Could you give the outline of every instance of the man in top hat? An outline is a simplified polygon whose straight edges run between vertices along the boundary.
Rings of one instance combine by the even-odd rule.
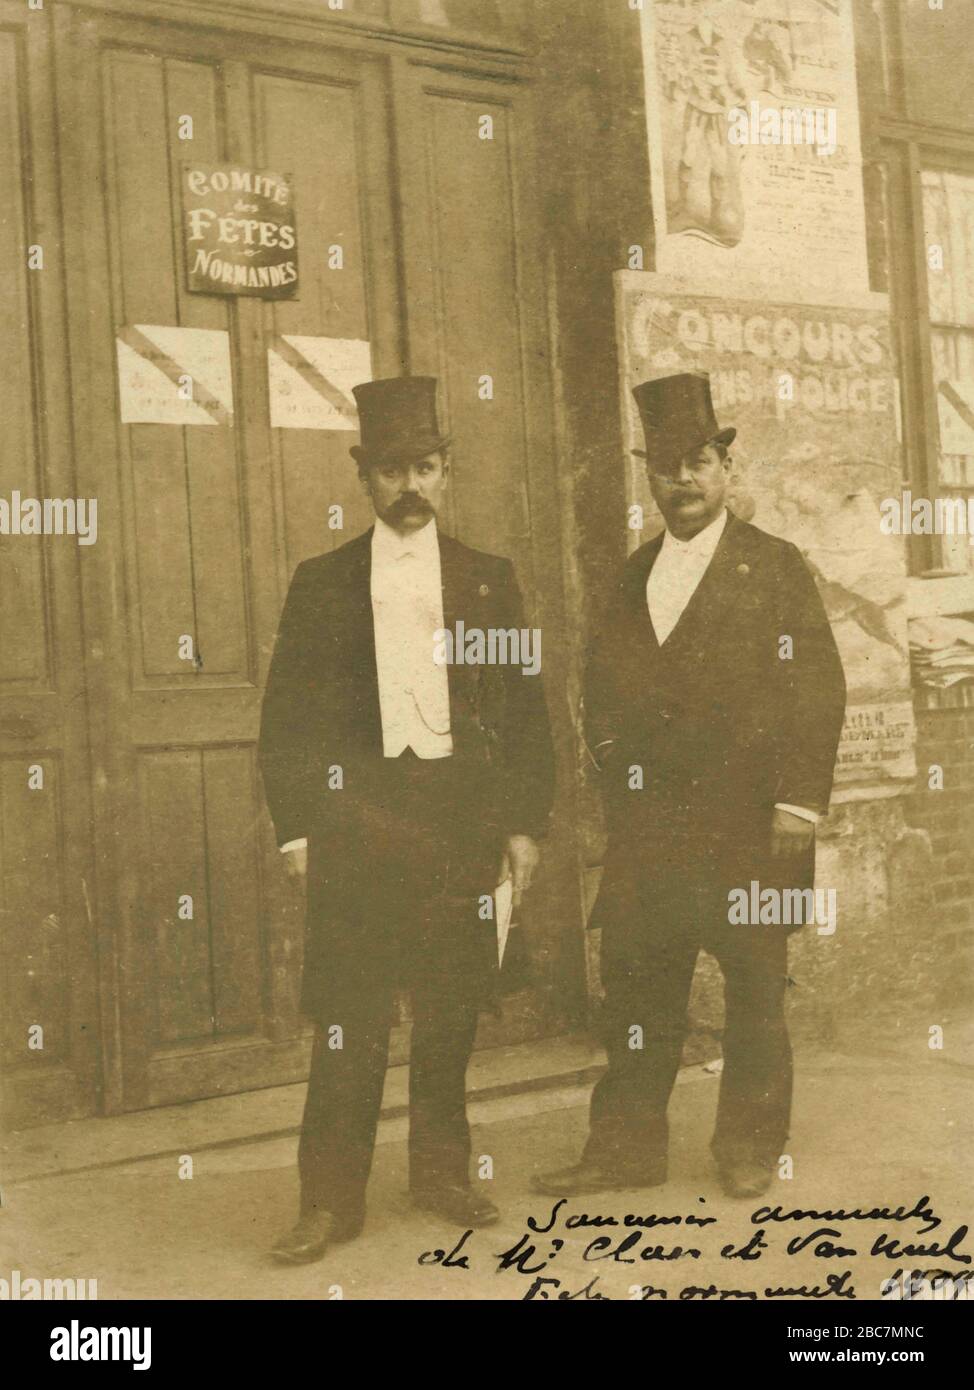
[[[437,519],[449,482],[448,440],[437,424],[435,378],[401,377],[355,387],[362,442],[351,451],[375,512],[375,526],[353,541],[299,565],[288,591],[263,705],[258,756],[278,840],[295,873],[307,873],[308,905],[302,1008],[318,1023],[299,1149],[301,1203],[299,1223],[273,1250],[279,1262],[307,1262],[360,1231],[382,1094],[394,997],[400,987],[411,991],[409,1184],[414,1203],[466,1228],[490,1224],[499,1214],[487,1197],[470,1187],[465,1077],[480,1008],[491,1001],[497,967],[496,922],[482,920],[482,899],[510,874],[515,904],[529,885],[552,802],[554,761],[540,677],[516,666],[444,664],[443,632],[522,628],[521,603],[511,561],[468,548],[438,530]]]
[[[812,577],[797,547],[735,517],[726,507],[734,429],[718,426],[706,375],[682,374],[642,384],[634,390],[645,433],[647,476],[666,529],[629,557],[590,652],[585,689],[585,735],[602,774],[609,835],[603,875],[591,925],[600,928],[607,1070],[592,1094],[589,1138],[580,1163],[535,1179],[540,1191],[560,1195],[661,1184],[667,1176],[667,1105],[680,1062],[695,963],[701,947],[716,957],[724,975],[723,1069],[712,1149],[723,1186],[730,1195],[755,1196],[766,1189],[789,1132],[792,1074],[784,1012],[788,926],[737,923],[728,895],[735,889],[812,887],[815,822],[828,808],[846,687],[833,635]]]

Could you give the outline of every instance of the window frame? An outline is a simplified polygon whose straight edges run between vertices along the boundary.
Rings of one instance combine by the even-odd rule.
[[[924,224],[922,174],[929,170],[974,176],[974,136],[945,131],[931,131],[902,121],[884,121],[878,131],[878,162],[885,170],[886,251],[886,284],[875,288],[888,289],[897,366],[899,372],[904,473],[904,486],[921,496],[933,498],[939,494],[939,415],[933,365],[932,334],[940,325],[930,315],[926,232]],[[943,536],[909,536],[907,547],[910,574],[918,575],[948,567]]]

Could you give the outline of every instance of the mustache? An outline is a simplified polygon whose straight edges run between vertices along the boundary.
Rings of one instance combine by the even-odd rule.
[[[430,505],[426,499],[417,494],[403,494],[392,504],[391,511],[427,510],[430,509]]]

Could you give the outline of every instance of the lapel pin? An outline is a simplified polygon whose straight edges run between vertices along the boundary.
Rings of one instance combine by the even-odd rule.
[[[485,584],[481,584],[479,587],[479,595],[482,597],[486,597],[489,593],[489,587]]]
[[[740,576],[745,577],[750,573],[750,568],[746,563],[742,563],[737,566],[737,572]]]

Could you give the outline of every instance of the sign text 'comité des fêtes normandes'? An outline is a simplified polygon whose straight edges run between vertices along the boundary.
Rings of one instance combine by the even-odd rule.
[[[241,295],[274,299],[295,297],[298,287],[297,241],[292,186],[287,176],[237,165],[192,163],[183,167],[183,232],[189,291],[199,293]]]

